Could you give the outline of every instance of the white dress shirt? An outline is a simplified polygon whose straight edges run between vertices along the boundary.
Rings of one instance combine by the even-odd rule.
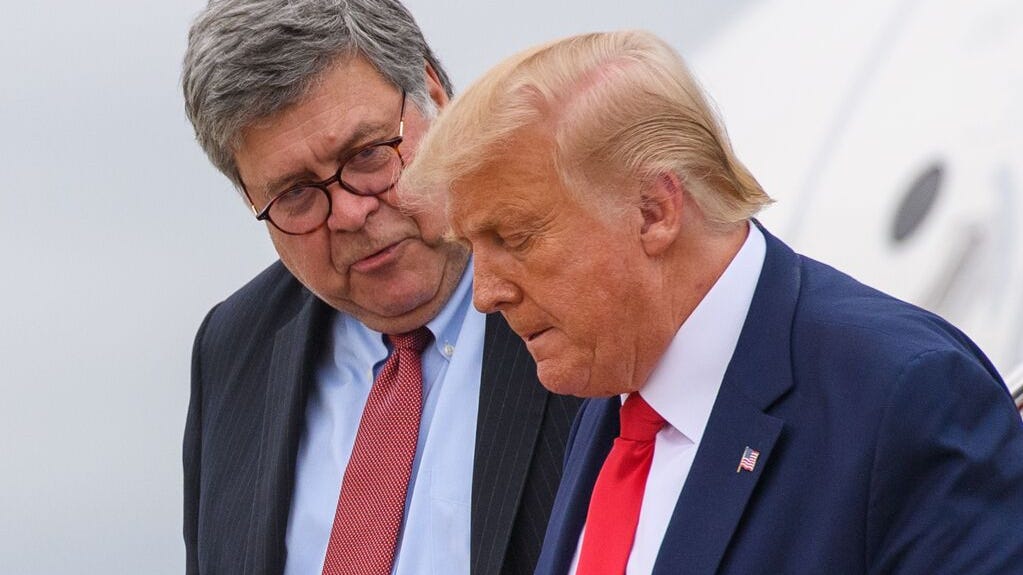
[[[749,233],[744,244],[721,276],[680,328],[649,378],[639,393],[668,423],[656,436],[653,460],[646,485],[635,538],[626,571],[628,575],[648,574],[652,572],[660,546],[698,449],[724,375],[735,349],[762,269],[766,248],[764,236],[756,226],[749,224]],[[585,529],[584,526],[569,573],[575,575]]]

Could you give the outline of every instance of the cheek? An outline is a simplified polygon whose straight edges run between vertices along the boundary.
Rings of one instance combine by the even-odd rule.
[[[444,235],[447,230],[446,220],[442,210],[438,205],[433,204],[431,199],[426,199],[423,205],[414,207],[414,211],[411,217],[416,224],[419,230],[421,239],[430,246],[439,246],[446,242],[444,240]]]
[[[594,363],[610,361],[623,348],[628,347],[637,336],[636,330],[641,329],[638,319],[629,309],[640,304],[638,295],[631,292],[627,278],[616,278],[614,269],[604,266],[588,271],[583,277],[565,290],[551,295],[557,306],[555,314],[562,323],[567,334],[574,344]]]
[[[327,236],[318,232],[303,236],[288,236],[277,232],[271,234],[272,243],[284,265],[303,283],[312,288],[318,288],[315,284],[317,278],[334,271],[330,258],[330,248]]]

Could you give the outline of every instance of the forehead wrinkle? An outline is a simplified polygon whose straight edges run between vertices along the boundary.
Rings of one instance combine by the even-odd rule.
[[[456,193],[453,188],[449,194],[447,207],[448,233],[458,239],[467,239],[471,236],[475,236],[487,230],[493,213],[492,206],[488,204],[483,208],[489,211],[480,215],[480,201],[472,202],[476,206],[468,205],[472,200],[465,198],[467,194],[474,197],[475,191]]]
[[[553,156],[553,143],[542,127],[530,124],[516,133],[503,149],[509,150],[501,156],[492,158],[474,170],[457,178],[449,187],[447,212],[450,227],[457,236],[468,237],[506,227],[512,222],[528,228],[536,217],[533,211],[532,199],[541,194],[551,185],[550,175],[556,171]]]
[[[448,207],[449,226],[458,237],[468,237],[510,228],[519,231],[531,232],[543,226],[551,214],[539,212],[533,201],[537,195],[545,193],[549,181],[542,173],[524,172],[516,178],[503,171],[480,179],[490,182],[487,196],[479,189],[470,188],[450,193]],[[469,182],[462,180],[462,186],[468,186]]]
[[[456,238],[461,237],[465,238],[472,237],[492,232],[506,233],[519,232],[531,232],[541,225],[541,217],[525,208],[497,200],[488,204],[488,212],[474,218],[470,217],[469,221],[460,224],[453,219],[449,227]]]
[[[491,227],[489,223],[490,215],[489,213],[482,216],[475,214],[471,214],[467,217],[464,212],[464,209],[460,210],[455,206],[455,202],[452,202],[452,207],[449,211],[449,229],[455,236],[466,238],[473,236],[485,231]]]

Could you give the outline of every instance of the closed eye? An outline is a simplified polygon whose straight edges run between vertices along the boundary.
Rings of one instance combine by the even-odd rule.
[[[496,241],[506,248],[512,250],[522,250],[527,248],[532,238],[531,234],[521,233],[516,233],[503,236],[499,234],[495,234]]]
[[[283,193],[275,199],[274,206],[277,211],[289,214],[297,214],[302,213],[310,208],[316,201],[321,192],[318,188],[309,186],[293,188]]]
[[[346,172],[359,173],[371,173],[381,169],[388,165],[393,155],[393,152],[390,147],[377,145],[366,148],[348,160],[344,167]]]

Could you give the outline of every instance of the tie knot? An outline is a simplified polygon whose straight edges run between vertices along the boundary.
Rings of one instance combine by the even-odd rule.
[[[422,352],[430,342],[433,336],[427,327],[421,327],[417,329],[409,332],[398,334],[387,334],[386,336],[395,350],[410,350],[418,354]]]
[[[637,441],[653,441],[657,433],[667,421],[659,414],[637,393],[631,393],[627,398],[620,411],[620,438]]]

